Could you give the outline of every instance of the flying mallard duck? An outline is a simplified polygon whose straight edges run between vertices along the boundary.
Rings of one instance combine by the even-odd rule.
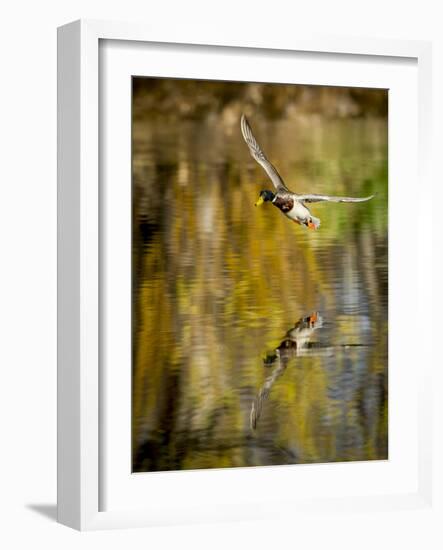
[[[298,224],[306,226],[311,229],[317,229],[320,225],[320,220],[312,215],[306,205],[306,203],[320,202],[324,201],[333,202],[363,202],[372,199],[374,195],[360,198],[331,196],[315,194],[297,194],[289,190],[275,168],[268,160],[258,144],[253,134],[245,115],[241,116],[241,129],[243,137],[249,148],[252,157],[262,166],[274,185],[276,189],[275,193],[269,190],[262,190],[255,205],[258,206],[268,201],[278,208],[290,219]]]

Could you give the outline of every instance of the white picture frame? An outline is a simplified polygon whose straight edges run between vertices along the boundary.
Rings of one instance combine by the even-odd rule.
[[[237,503],[235,494],[197,506],[186,507],[185,502],[169,506],[131,506],[125,501],[114,503],[111,510],[103,510],[101,487],[105,479],[103,455],[107,447],[103,442],[103,367],[100,343],[103,317],[102,302],[107,296],[99,283],[103,266],[101,232],[107,228],[99,223],[103,207],[99,173],[101,148],[99,118],[100,108],[100,41],[124,41],[129,49],[136,44],[174,44],[178,49],[192,43],[210,59],[215,47],[227,49],[232,56],[243,54],[248,47],[253,51],[272,52],[284,64],[289,51],[353,59],[389,59],[393,66],[408,58],[416,64],[418,88],[418,138],[417,159],[419,187],[429,199],[433,192],[429,164],[431,112],[430,108],[431,48],[429,43],[417,42],[321,37],[309,35],[253,42],[244,37],[229,43],[220,40],[182,35],[157,36],[154,30],[141,25],[98,21],[78,21],[60,28],[58,35],[58,188],[58,266],[59,286],[58,331],[58,518],[60,523],[82,530],[226,520],[289,516],[296,511],[325,513],[358,509],[365,512],[409,509],[433,511],[433,490],[431,428],[431,376],[432,360],[423,360],[414,386],[417,400],[416,421],[418,428],[416,461],[411,466],[418,466],[418,473],[407,489],[378,494],[330,493],[327,498],[313,491],[313,497],[297,501],[279,489],[279,483],[284,486],[288,470],[271,468],[266,469],[276,490],[263,498],[273,499],[272,512],[264,511],[263,500],[257,500],[252,492],[248,501]],[[420,288],[416,297],[418,315],[425,300],[433,300],[429,266],[432,259],[432,248],[419,230],[416,249]],[[223,474],[207,471],[183,473],[181,479],[195,487],[207,484],[209,479]],[[248,476],[251,488],[261,474],[261,468],[232,470],[228,475],[238,483]],[[166,473],[169,483],[157,475],[155,491],[180,481],[175,473]],[[280,499],[283,506],[274,505]],[[341,465],[335,465],[337,474]],[[155,495],[148,496],[154,502]]]

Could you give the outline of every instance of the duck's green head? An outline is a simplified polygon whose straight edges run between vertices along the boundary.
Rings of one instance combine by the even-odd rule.
[[[256,203],[255,202],[255,206],[259,206],[263,204],[265,202],[271,201],[272,202],[275,197],[274,193],[268,190],[262,190]]]

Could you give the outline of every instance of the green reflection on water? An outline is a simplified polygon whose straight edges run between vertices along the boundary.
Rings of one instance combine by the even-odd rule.
[[[312,213],[321,218],[322,226],[316,233],[293,224],[271,205],[254,208],[260,189],[271,188],[263,171],[250,158],[237,123],[224,123],[217,115],[204,120],[166,124],[163,118],[137,117],[133,124],[133,471],[166,470],[378,459],[387,458],[387,122],[385,118],[327,119],[313,115],[276,123],[262,118],[251,119],[260,145],[293,191],[360,196],[378,193],[371,202],[359,204],[313,204]],[[269,361],[297,320],[317,311],[323,320],[304,344],[305,352],[291,350],[281,359]],[[254,403],[261,409],[254,427],[252,421]]]

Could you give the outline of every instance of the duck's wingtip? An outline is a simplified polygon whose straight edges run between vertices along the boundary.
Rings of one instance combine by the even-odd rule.
[[[240,125],[241,131],[245,140],[248,144],[251,139],[251,134],[252,132],[248,121],[245,114],[243,113],[241,114]]]

